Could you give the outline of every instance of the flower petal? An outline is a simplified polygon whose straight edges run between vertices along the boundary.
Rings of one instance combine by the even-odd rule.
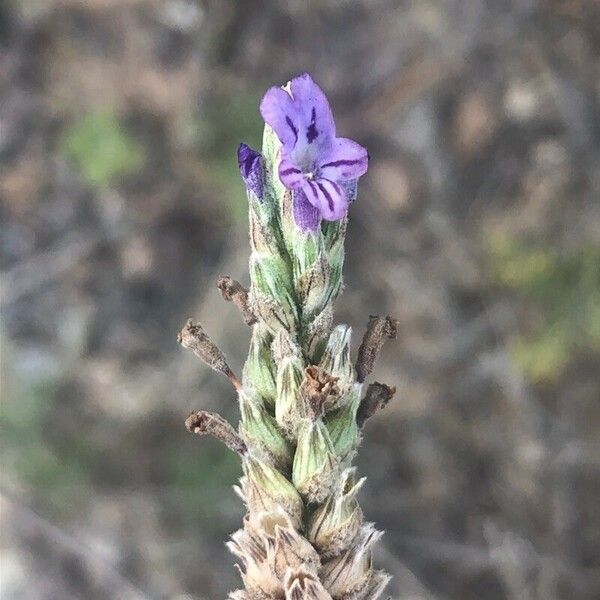
[[[329,147],[336,135],[336,130],[332,112],[325,94],[309,75],[305,73],[291,80],[290,89],[294,102],[303,118],[302,128],[299,134],[299,139],[308,144],[316,143],[320,148]]]
[[[318,167],[320,176],[335,181],[343,181],[355,179],[366,173],[368,166],[368,153],[366,149],[352,140],[345,138],[336,138],[330,152],[323,156]]]
[[[296,164],[289,159],[284,157],[280,162],[278,171],[280,179],[284,186],[289,189],[297,189],[301,187],[305,178],[301,169],[296,166]]]
[[[302,118],[297,109],[289,93],[280,87],[272,87],[265,94],[260,104],[260,112],[265,122],[272,127],[279,139],[286,148],[291,149],[294,147],[298,139]]]
[[[297,189],[292,192],[293,214],[296,225],[303,231],[310,231],[315,232],[318,228],[321,221],[319,210],[310,203],[302,189]]]
[[[262,161],[262,155],[257,151],[242,142],[238,148],[238,163],[241,175],[247,188],[256,195],[259,200],[262,200],[264,192],[264,175]]]
[[[344,190],[341,186],[335,182],[325,179],[317,179],[315,180],[305,180],[302,187],[309,202],[318,209],[323,219],[331,221],[338,220],[344,217],[347,211],[349,203]]]

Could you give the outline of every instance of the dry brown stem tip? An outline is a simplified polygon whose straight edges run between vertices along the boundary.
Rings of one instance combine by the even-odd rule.
[[[358,427],[362,428],[365,422],[379,410],[383,409],[394,395],[396,391],[396,387],[391,387],[381,383],[376,382],[369,385],[364,398],[362,399],[358,409],[356,419]]]
[[[254,314],[249,305],[249,301],[248,290],[242,286],[239,282],[233,279],[229,276],[220,276],[217,281],[217,286],[225,300],[233,302],[238,307],[242,314],[246,324],[250,326],[257,322],[257,318]]]
[[[364,382],[373,369],[376,360],[387,338],[388,339],[396,339],[399,326],[399,321],[390,317],[371,316],[368,323],[366,331],[358,351],[358,356],[356,364],[357,379],[360,383]]]
[[[323,369],[317,366],[310,366],[305,369],[305,376],[301,386],[301,392],[307,404],[309,414],[314,420],[323,414],[325,403],[330,399],[339,397],[341,392],[338,384],[339,378],[331,375]]]
[[[177,341],[185,348],[192,350],[196,356],[213,369],[227,376],[236,390],[241,388],[241,383],[228,365],[224,354],[212,340],[207,335],[200,324],[194,324],[193,319],[188,319],[185,326],[177,336]]]
[[[244,455],[247,451],[247,446],[235,430],[232,425],[219,414],[206,411],[198,411],[190,414],[185,421],[185,425],[189,432],[201,435],[209,434],[220,440],[231,450],[240,455]]]

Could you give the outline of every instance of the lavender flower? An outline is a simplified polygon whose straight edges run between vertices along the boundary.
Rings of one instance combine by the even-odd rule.
[[[346,214],[350,200],[347,191],[348,185],[343,183],[355,181],[366,172],[368,165],[368,154],[365,148],[350,139],[337,137],[333,115],[325,95],[307,73],[292,79],[287,89],[273,87],[268,90],[262,100],[260,110],[265,122],[273,128],[282,145],[279,167],[279,177],[284,186],[293,192],[294,215],[296,223],[302,230],[316,231],[321,218],[331,221],[342,219]]]

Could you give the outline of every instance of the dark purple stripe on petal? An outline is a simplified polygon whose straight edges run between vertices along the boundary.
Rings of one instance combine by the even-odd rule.
[[[264,174],[261,154],[242,142],[238,148],[238,162],[242,178],[248,190],[254,194],[261,202],[264,194]]]
[[[333,187],[338,195],[340,196],[344,196],[344,191],[343,193],[342,189],[339,184],[333,181],[329,181],[329,182]]]
[[[310,144],[319,136],[318,132],[316,128],[316,110],[313,105],[311,115],[311,122],[307,129],[306,135],[308,143]]]
[[[317,190],[315,182],[311,181],[308,182],[314,197],[318,202],[319,196],[319,194]]]
[[[291,118],[287,115],[286,114],[285,120],[288,125],[292,131],[295,137],[296,142],[298,138],[298,130],[294,124]]]
[[[298,174],[302,172],[299,168],[290,167],[279,172],[280,176],[284,176],[296,173]]]
[[[332,167],[349,166],[357,164],[358,164],[363,161],[358,159],[352,160],[347,160],[343,159],[345,160],[339,160],[320,165],[321,168]]]
[[[317,182],[316,186],[317,185],[325,197],[327,201],[330,211],[333,212],[335,208],[333,199],[330,194],[327,190],[324,185],[318,182]]]

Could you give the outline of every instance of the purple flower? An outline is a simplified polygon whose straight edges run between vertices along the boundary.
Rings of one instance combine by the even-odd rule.
[[[264,171],[262,161],[262,155],[257,151],[242,142],[238,148],[238,162],[242,178],[247,188],[257,197],[259,201],[262,201],[264,193]]]
[[[316,230],[321,218],[332,221],[345,217],[350,201],[346,190],[348,186],[341,183],[354,181],[366,172],[368,165],[368,155],[366,149],[350,139],[336,137],[336,129],[332,113],[325,95],[307,73],[293,79],[289,85],[289,92],[282,88],[274,87],[268,90],[261,103],[260,108],[264,121],[272,127],[282,144],[281,159],[279,167],[279,176],[284,186],[293,191],[294,213],[297,225],[304,230]]]

